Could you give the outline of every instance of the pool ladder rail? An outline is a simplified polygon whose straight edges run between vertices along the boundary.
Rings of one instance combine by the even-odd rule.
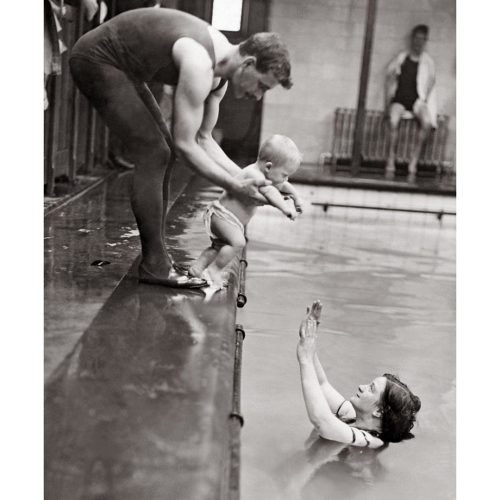
[[[230,448],[229,453],[229,471],[228,500],[238,500],[240,496],[240,481],[241,459],[240,455],[241,445],[241,429],[244,424],[244,419],[241,413],[241,377],[242,355],[242,346],[245,336],[245,332],[241,324],[235,324],[235,346],[234,365],[233,388],[232,407],[229,416],[229,434],[230,432],[229,444]]]
[[[245,336],[245,332],[241,324],[235,324],[235,344],[232,399],[232,405],[229,417],[229,474],[227,496],[227,500],[239,500],[240,496],[240,482],[241,460],[240,454],[241,448],[241,429],[244,424],[244,419],[241,413],[241,378],[242,356],[242,346]],[[248,264],[246,257],[246,246],[242,251],[240,259],[239,274],[239,287],[236,301],[238,309],[244,307],[247,302],[247,298],[245,294],[246,282],[246,271]]]
[[[247,298],[245,294],[246,284],[246,270],[248,266],[248,263],[246,259],[246,245],[242,251],[240,260],[239,275],[239,289],[237,297],[237,308],[243,308],[247,302]],[[246,242],[248,243],[248,238]]]

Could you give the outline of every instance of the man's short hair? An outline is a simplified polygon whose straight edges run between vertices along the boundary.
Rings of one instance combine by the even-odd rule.
[[[418,33],[420,33],[428,37],[429,33],[429,28],[428,26],[423,24],[419,24],[412,29],[411,35],[412,37],[416,35]]]
[[[259,72],[264,73],[271,71],[280,84],[287,89],[291,88],[292,84],[290,75],[291,67],[289,53],[285,45],[276,33],[271,33],[263,32],[254,34],[244,41],[239,44],[239,51],[242,56],[249,55],[256,57],[256,68]]]

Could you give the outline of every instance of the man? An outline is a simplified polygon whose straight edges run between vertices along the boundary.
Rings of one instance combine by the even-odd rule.
[[[109,138],[108,155],[110,161],[115,167],[126,169],[132,169],[136,166],[126,158],[125,150],[125,146],[115,134],[111,134]],[[115,15],[131,10],[149,7],[156,8],[160,7],[160,0],[115,0]],[[149,82],[149,87],[155,98],[161,107],[163,94],[163,84],[160,82]]]
[[[255,34],[239,45],[230,44],[224,35],[200,19],[177,10],[144,8],[123,13],[84,35],[74,46],[70,61],[71,72],[77,85],[98,111],[110,129],[129,146],[129,156],[135,165],[132,193],[132,206],[140,234],[143,255],[139,268],[139,279],[144,282],[176,287],[198,288],[207,285],[204,279],[184,275],[173,263],[165,244],[165,219],[173,151],[198,174],[238,196],[252,198],[258,202],[265,201],[258,189],[262,182],[234,178],[241,169],[228,158],[212,137],[212,132],[217,120],[220,103],[230,80],[237,98],[261,99],[265,92],[279,84],[286,88],[291,88],[289,54],[277,35],[269,33]],[[174,101],[173,139],[162,117],[158,106],[145,82],[154,81],[176,86]]]
[[[424,49],[428,39],[429,28],[425,25],[418,25],[412,29],[410,50],[401,52],[390,64],[388,68],[386,82],[386,109],[388,114],[390,134],[389,155],[386,167],[386,178],[393,179],[395,172],[395,154],[399,123],[401,119],[413,116],[418,120],[420,128],[416,146],[411,158],[408,168],[408,182],[415,182],[418,162],[423,145],[431,127],[436,128],[435,66],[433,61]]]

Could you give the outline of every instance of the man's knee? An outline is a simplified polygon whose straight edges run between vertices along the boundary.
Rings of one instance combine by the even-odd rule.
[[[135,161],[139,163],[158,164],[164,166],[169,160],[171,152],[165,140],[160,137],[149,137],[139,134],[137,135],[133,135],[127,142],[127,148],[131,157],[134,157]]]

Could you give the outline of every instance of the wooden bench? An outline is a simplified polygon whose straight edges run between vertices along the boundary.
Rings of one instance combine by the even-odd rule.
[[[383,111],[366,110],[365,114],[362,147],[362,163],[386,162],[388,156],[389,148],[389,132]],[[352,160],[352,153],[356,113],[356,109],[336,108],[334,120],[333,161],[334,166],[340,161]],[[419,164],[436,168],[436,174],[440,174],[445,163],[444,158],[444,152],[447,136],[448,115],[438,115],[437,128],[431,131],[422,149]],[[418,122],[414,119],[401,119],[396,147],[396,163],[408,163],[414,150],[418,135]]]

